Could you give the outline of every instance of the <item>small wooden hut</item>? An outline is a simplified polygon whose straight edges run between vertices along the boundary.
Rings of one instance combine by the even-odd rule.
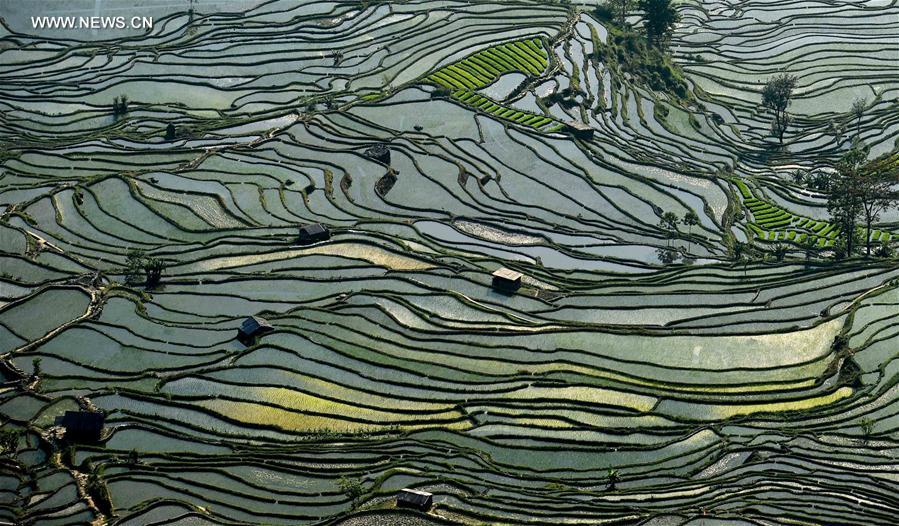
[[[407,488],[400,491],[397,496],[395,505],[399,508],[408,508],[426,512],[433,506],[433,494],[426,492]]]
[[[299,242],[302,244],[310,244],[330,239],[330,232],[328,228],[318,222],[314,224],[311,224],[302,226],[299,231]]]
[[[237,339],[246,345],[253,343],[256,337],[263,335],[270,332],[274,331],[274,327],[266,320],[258,316],[250,316],[243,321],[237,332]]]
[[[492,274],[492,285],[493,289],[504,292],[515,292],[521,287],[522,281],[522,274],[507,268],[501,268]]]
[[[102,412],[84,411],[66,411],[62,419],[61,424],[66,430],[65,436],[67,440],[83,442],[94,442],[99,441],[104,427],[105,416]]]
[[[564,122],[564,130],[570,133],[580,139],[589,140],[593,138],[594,132],[593,128],[579,121],[573,120]]]

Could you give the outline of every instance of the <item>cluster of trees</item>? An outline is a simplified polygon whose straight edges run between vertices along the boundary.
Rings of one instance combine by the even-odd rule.
[[[793,93],[798,81],[796,76],[786,73],[782,73],[769,78],[762,90],[762,106],[773,113],[771,125],[772,135],[777,138],[781,146],[787,128],[792,122],[792,117],[787,111],[792,99]],[[861,122],[868,107],[868,101],[864,98],[857,98],[852,105],[850,117],[855,123],[855,141],[856,145],[860,140]]]
[[[899,159],[895,156],[868,161],[868,150],[856,140],[855,146],[845,153],[832,171],[819,170],[814,172],[794,171],[791,176],[794,183],[827,194],[827,206],[831,222],[839,226],[839,234],[833,251],[836,258],[840,259],[854,255],[863,248],[866,256],[892,257],[893,251],[890,243],[872,239],[870,234],[883,213],[899,205]],[[816,244],[819,238],[809,235],[800,245],[805,251],[807,259],[819,250]],[[857,107],[868,106],[863,100]]]
[[[116,118],[120,117],[124,115],[128,112],[128,99],[126,95],[120,95],[122,96],[115,97],[113,101],[113,114]]]
[[[636,8],[641,11],[644,21],[643,27],[648,40],[655,45],[660,46],[667,44],[673,31],[675,25],[679,20],[679,14],[670,0],[609,0],[601,9],[608,13],[618,25],[625,26],[628,14]]]
[[[867,149],[857,144],[840,159],[835,170],[829,172],[821,171],[811,175],[804,172],[793,173],[794,181],[807,183],[828,192],[827,208],[832,222],[840,228],[833,252],[835,257],[841,259],[862,252],[867,256],[892,257],[893,251],[891,244],[871,238],[871,233],[884,212],[899,207],[899,157],[895,156],[869,161]],[[656,252],[661,263],[672,264],[683,256],[681,250],[671,246],[670,240],[679,235],[679,225],[688,226],[688,236],[692,236],[692,227],[700,223],[698,215],[689,210],[682,219],[672,212],[665,212],[660,216],[659,226],[666,234],[667,242],[665,247],[660,247]],[[733,247],[732,255],[737,264],[745,264],[761,255],[749,243],[736,242]],[[818,237],[810,234],[797,243],[808,261],[815,254],[819,252]],[[778,261],[783,261],[790,251],[786,244],[773,245],[771,252],[763,254],[766,258],[771,255]]]
[[[839,242],[835,250],[837,257],[851,256],[859,247],[861,237],[865,247],[865,254],[870,256],[872,248],[871,231],[883,212],[899,204],[899,176],[894,162],[877,163],[867,161],[867,149],[857,146],[846,153],[837,164],[836,171],[830,177],[826,187],[829,192],[827,207],[833,222],[840,227]],[[881,244],[879,248],[879,255],[888,256],[891,251],[888,244]]]
[[[694,211],[690,210],[685,213],[684,218],[680,218],[673,212],[664,212],[660,218],[659,227],[665,231],[666,235],[666,246],[657,249],[657,256],[662,263],[666,264],[670,264],[678,260],[682,255],[678,249],[671,247],[670,240],[679,234],[678,224],[682,224],[688,227],[688,236],[692,236],[692,227],[700,224],[700,218]]]
[[[791,177],[794,184],[813,190],[824,192],[828,191],[831,180],[831,176],[827,172],[821,171],[808,172],[806,171],[797,169],[792,172]]]

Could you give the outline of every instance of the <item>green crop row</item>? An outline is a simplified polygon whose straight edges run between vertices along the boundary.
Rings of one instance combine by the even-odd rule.
[[[543,130],[549,125],[555,122],[550,118],[544,116],[506,107],[484,96],[472,91],[461,89],[456,91],[452,94],[454,98],[470,106],[500,118],[524,125]]]
[[[545,71],[548,65],[548,53],[543,49],[542,42],[538,37],[526,40],[504,43],[473,54],[459,61],[444,67],[426,77],[427,81],[452,89],[465,89],[472,90],[487,86],[503,74],[516,71],[532,75],[539,75]]]
[[[490,84],[503,74],[511,72],[520,72],[530,75],[541,75],[548,66],[548,54],[539,38],[530,38],[496,45],[473,54],[461,60],[443,67],[424,78],[425,81],[451,90],[451,96],[464,104],[499,118],[544,131],[556,131],[562,127],[559,123],[548,117],[507,107],[475,91]]]

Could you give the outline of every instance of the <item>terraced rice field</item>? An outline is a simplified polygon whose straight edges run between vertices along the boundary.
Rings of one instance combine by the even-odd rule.
[[[614,51],[615,32],[587,6],[518,1],[443,2],[196,1],[148,0],[134,14],[155,17],[152,30],[33,30],[26,3],[0,2],[0,327],[0,423],[16,438],[1,456],[0,522],[20,524],[388,524],[721,524],[895,524],[899,511],[899,266],[894,259],[807,259],[798,247],[809,235],[825,250],[836,236],[822,196],[788,183],[788,170],[832,167],[856,134],[850,104],[860,96],[871,102],[857,129],[874,156],[894,151],[899,133],[899,5],[892,1],[684,1],[670,49],[688,85],[688,97],[659,92],[600,58]],[[771,155],[768,114],[759,106],[761,81],[783,70],[799,75],[786,154]],[[69,444],[61,438],[56,418],[77,408],[105,411],[106,428],[99,444]],[[127,281],[127,256],[135,248],[166,262],[160,286],[149,290]],[[394,509],[394,493],[407,486],[435,494],[429,515]],[[131,2],[59,0],[45,13],[106,13]],[[247,347],[235,339],[236,328],[250,315],[264,316],[276,329]],[[524,273],[523,286],[515,295],[491,290],[491,273],[502,266]],[[300,246],[298,226],[321,222],[331,229],[331,240]],[[667,234],[659,225],[663,212],[692,213],[699,223]],[[888,210],[872,235],[887,242],[899,231],[899,213]],[[732,254],[736,241],[751,243],[758,256],[738,264]],[[592,138],[574,138],[562,124],[574,120],[594,130]],[[668,246],[686,256],[667,266],[656,255]],[[365,153],[376,143],[388,146],[388,163]],[[777,241],[790,247],[783,262],[768,256]],[[125,94],[128,113],[114,117],[111,102]]]

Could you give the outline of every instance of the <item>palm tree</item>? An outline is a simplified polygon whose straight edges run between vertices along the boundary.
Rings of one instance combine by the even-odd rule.
[[[667,239],[667,246],[670,246],[670,240],[674,235],[677,230],[678,219],[675,213],[669,211],[664,213],[663,214],[658,225],[666,231]]]
[[[694,211],[690,210],[686,212],[682,221],[688,228],[688,236],[692,236],[692,226],[695,226],[699,224],[699,217]],[[688,241],[688,251],[691,246],[691,237]]]

